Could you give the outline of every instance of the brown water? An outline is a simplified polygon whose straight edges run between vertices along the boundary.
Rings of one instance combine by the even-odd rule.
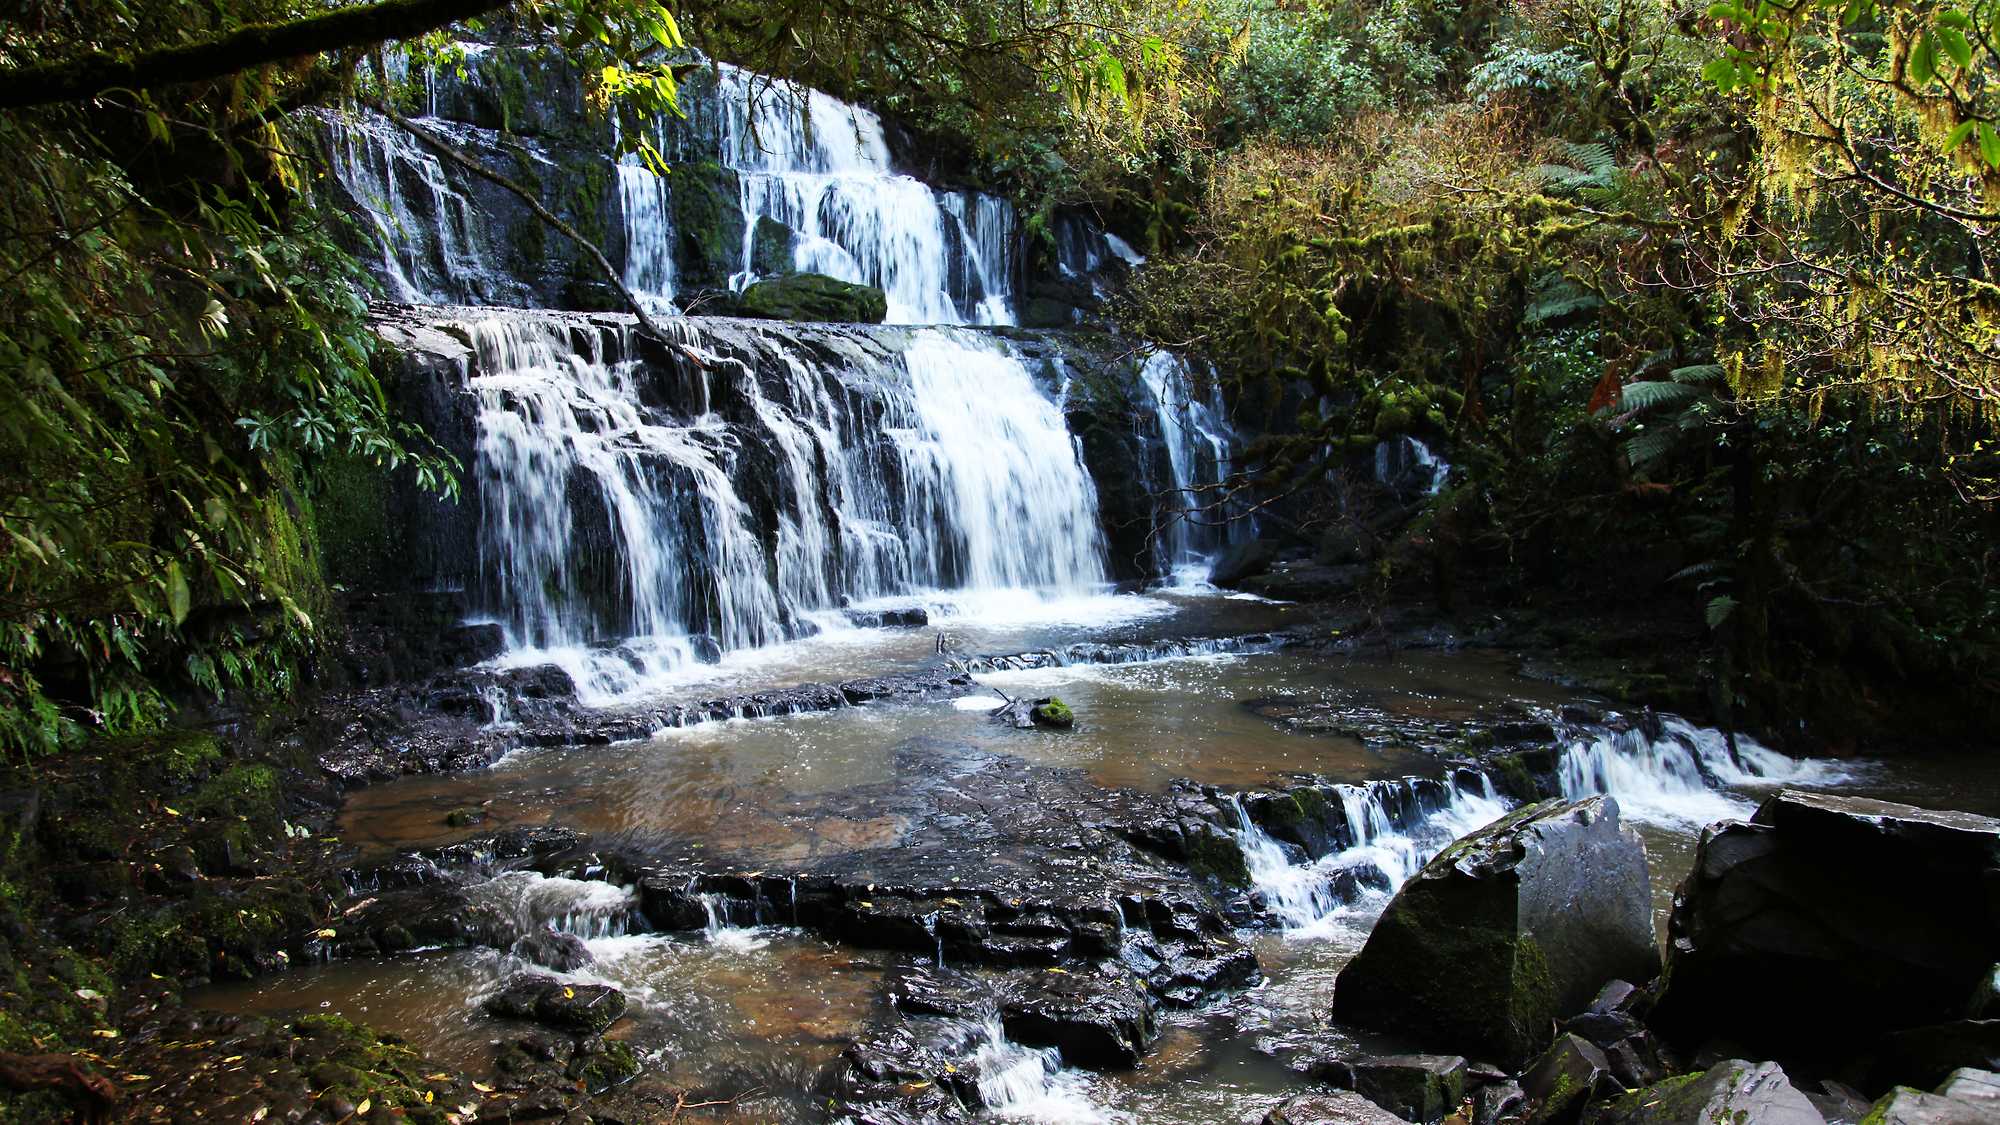
[[[1358,714],[1454,725],[1516,705],[1544,709],[1571,701],[1567,692],[1513,675],[1509,660],[1492,654],[1423,652],[1385,663],[1283,654],[1205,657],[1126,666],[1071,668],[980,677],[1008,695],[1060,695],[1077,711],[1078,729],[1064,734],[998,728],[972,703],[876,707],[693,727],[628,745],[519,752],[487,772],[395,782],[354,793],[340,821],[343,837],[373,856],[521,824],[558,823],[609,836],[669,835],[776,860],[888,842],[897,830],[892,817],[801,823],[776,811],[783,800],[891,780],[894,749],[915,737],[939,737],[1087,773],[1097,784],[1159,790],[1175,777],[1243,787],[1304,771],[1351,782],[1437,769],[1437,758],[1420,747],[1366,744],[1351,737],[1295,734],[1243,707],[1252,698],[1336,703]],[[714,1089],[769,1089],[748,1111],[775,1120],[814,1120],[805,1089],[845,1042],[884,1016],[883,977],[894,955],[854,951],[790,930],[591,938],[597,963],[575,979],[612,981],[629,993],[632,1015],[615,1030],[672,1080]],[[1324,1023],[1335,976],[1358,949],[1386,896],[1347,908],[1304,933],[1252,935],[1266,981],[1199,1011],[1170,1013],[1159,1045],[1134,1072],[1101,1076],[1065,1071],[995,1121],[1116,1122],[1181,1125],[1258,1120],[1297,1080],[1255,1047],[1260,1039],[1312,1032],[1348,1042]],[[474,1074],[488,1070],[501,1028],[479,1013],[479,999],[519,963],[487,951],[417,954],[378,961],[311,967],[260,982],[209,989],[201,1001],[230,1009],[334,1011],[397,1032]],[[932,634],[873,634],[823,642],[816,656],[776,655],[710,685],[725,690],[890,671],[928,657]],[[1962,763],[1894,763],[1863,768],[1833,787],[1916,803],[2000,812],[1995,766],[1981,758]],[[1653,858],[1655,900],[1661,919],[1691,858],[1698,820],[1631,810]],[[979,652],[1032,648],[1085,635],[1171,633],[1179,619],[1154,617],[1104,630],[990,627],[976,642]],[[1267,623],[1286,609],[1208,599],[1187,612],[1209,633],[1221,618]],[[1691,805],[1701,816],[1748,812],[1757,794],[1748,792]],[[490,819],[474,829],[449,830],[445,814],[465,805],[483,805]]]

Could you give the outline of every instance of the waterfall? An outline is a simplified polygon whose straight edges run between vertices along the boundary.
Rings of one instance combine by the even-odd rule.
[[[1563,794],[1572,798],[1598,794],[1614,794],[1629,818],[1691,827],[1750,813],[1750,803],[1727,793],[1726,789],[1788,785],[1824,785],[1848,776],[1832,762],[1793,759],[1742,735],[1737,735],[1737,761],[1731,758],[1726,737],[1720,730],[1701,728],[1676,717],[1662,717],[1654,736],[1637,727],[1620,731],[1599,730],[1568,743],[1559,766]]]
[[[1449,474],[1451,465],[1439,458],[1423,441],[1408,435],[1399,436],[1378,442],[1375,448],[1375,478],[1377,483],[1392,489],[1418,489],[1425,495],[1436,495],[1442,488]]]
[[[326,116],[329,161],[335,176],[370,231],[378,261],[377,271],[390,298],[404,303],[433,303],[487,298],[491,271],[484,258],[478,212],[469,198],[450,183],[442,163],[395,124],[371,112],[348,117]]]
[[[1094,1103],[1085,1090],[1087,1079],[1078,1072],[1063,1068],[1057,1048],[1028,1048],[1006,1038],[998,1016],[990,1016],[971,1032],[978,1044],[971,1057],[970,1069],[977,1077],[977,1089],[983,1105],[992,1116],[1013,1121],[1045,1122],[1049,1125],[1093,1125],[1123,1120]]]
[[[996,197],[936,189],[915,178],[894,173],[881,119],[871,110],[841,102],[823,92],[773,80],[721,63],[705,112],[690,110],[712,131],[724,164],[738,173],[744,222],[741,267],[731,284],[740,289],[755,280],[754,245],[759,219],[773,220],[793,232],[792,268],[882,288],[886,294],[891,324],[1013,323],[1012,288],[1014,217],[1011,205]]]
[[[1341,912],[1369,890],[1386,897],[1415,874],[1432,855],[1458,837],[1503,815],[1509,807],[1484,774],[1466,769],[1449,782],[1427,784],[1407,779],[1335,787],[1349,839],[1347,846],[1320,859],[1294,863],[1288,849],[1252,820],[1238,798],[1231,801],[1238,825],[1233,834],[1244,855],[1251,879],[1267,910],[1289,932],[1298,936],[1322,936]]]
[[[476,460],[483,607],[502,623],[513,663],[556,663],[569,672],[586,702],[604,704],[659,684],[692,662],[809,633],[808,617],[852,600],[944,589],[1082,591],[1105,581],[1096,493],[1055,402],[1040,388],[1020,355],[1004,341],[955,329],[852,329],[847,365],[827,364],[779,327],[714,326],[715,338],[680,320],[687,343],[705,356],[702,367],[641,359],[642,344],[624,322],[551,316],[492,315],[451,323],[473,346],[466,384],[479,403]]]
[[[633,889],[598,880],[583,880],[518,871],[502,874],[468,889],[468,898],[489,905],[513,919],[523,934],[547,928],[589,940],[628,934],[636,918],[637,898]]]
[[[1140,369],[1141,382],[1149,393],[1172,473],[1171,496],[1158,505],[1164,560],[1170,573],[1186,569],[1205,579],[1207,559],[1228,541],[1238,525],[1221,523],[1229,514],[1223,511],[1195,512],[1189,510],[1220,502],[1212,492],[1206,495],[1197,490],[1219,485],[1232,469],[1236,438],[1226,419],[1218,383],[1209,379],[1206,395],[1197,393],[1195,376],[1185,358],[1169,351],[1156,351],[1147,356]]]
[[[675,268],[672,253],[674,235],[669,208],[668,185],[664,179],[645,165],[637,155],[627,155],[616,164],[622,213],[625,218],[625,263],[622,281],[645,304],[650,315],[671,315],[678,311],[672,304],[675,290]]]

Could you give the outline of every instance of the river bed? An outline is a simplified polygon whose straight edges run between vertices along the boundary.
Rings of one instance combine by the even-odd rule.
[[[509,827],[557,824],[637,847],[673,840],[777,865],[892,842],[896,817],[800,823],[787,802],[895,781],[895,748],[926,739],[1080,771],[1097,786],[1164,792],[1177,777],[1236,791],[1307,773],[1344,783],[1445,774],[1457,736],[1494,723],[1609,703],[1514,674],[1512,658],[1496,652],[1426,650],[1367,660],[1285,650],[990,673],[971,698],[703,724],[612,747],[522,749],[487,771],[400,780],[352,793],[339,828],[364,863]],[[884,980],[902,954],[851,948],[784,925],[740,927],[716,917],[705,934],[644,934],[629,891],[518,872],[498,876],[481,892],[584,938],[595,962],[566,978],[618,985],[633,1006],[613,1032],[672,1081],[721,1096],[760,1090],[735,1108],[749,1120],[819,1120],[814,1077],[852,1039],[888,1015]],[[1302,1037],[1360,1048],[1396,1048],[1326,1024],[1335,975],[1359,947],[1390,894],[1380,888],[1329,908],[1307,893],[1285,929],[1247,931],[1263,974],[1258,984],[1195,1008],[1164,1013],[1162,1038],[1134,1071],[1097,1074],[1058,1066],[1054,1054],[1007,1043],[995,1028],[979,1048],[988,1118],[994,1121],[1200,1123],[1255,1120],[1302,1081],[1274,1058],[1273,1044]],[[1571,747],[1565,763],[1581,792],[1610,790],[1647,840],[1661,924],[1702,823],[1745,814],[1773,783],[1828,787],[1921,804],[1997,812],[1992,767],[1932,762],[1795,762],[1751,745],[1744,753],[1753,773],[1714,790],[1676,761],[1611,742]],[[1010,619],[990,606],[924,630],[851,630],[717,670],[673,690],[734,690],[880,672],[935,657],[937,632],[977,652],[1024,650],[1077,640],[1243,632],[1285,622],[1295,612],[1273,604],[1190,595],[1103,600],[1105,625],[1093,631],[1055,613]],[[481,1000],[522,963],[510,953],[448,950],[309,967],[270,979],[206,989],[199,1002],[231,1010],[328,1010],[401,1034],[450,1064],[487,1076],[505,1029],[481,1013]],[[1434,849],[1506,809],[1499,797],[1468,792],[1422,826],[1341,863],[1368,862],[1397,880]],[[1079,716],[1070,732],[1015,731],[987,719],[1000,694],[1062,697]],[[1334,867],[1251,858],[1260,892],[1280,898]],[[477,808],[481,823],[451,828],[448,815]]]

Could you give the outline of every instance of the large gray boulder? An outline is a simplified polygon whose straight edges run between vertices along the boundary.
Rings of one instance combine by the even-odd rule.
[[[1950,1024],[1976,1012],[2000,951],[2000,820],[1859,798],[1785,791],[1768,799],[1747,823],[1725,822],[1703,832],[1694,867],[1676,895],[1670,927],[1666,984],[1650,1022],[1669,1038],[1690,1046],[1718,1033],[1758,1053],[1839,1060],[1875,1053],[1910,1055],[1910,1043],[1890,1040],[1898,1033]],[[1957,1063],[1931,1049],[1927,1074],[1885,1074],[1876,1079],[1929,1086],[1954,1065],[1981,1064],[1980,1057]]]
[[[1621,824],[1615,800],[1599,797],[1573,802],[1554,800],[1527,806],[1447,846],[1398,892],[1357,957],[1337,978],[1333,1014],[1344,1022],[1408,1035],[1427,1049],[1444,1049],[1519,1069],[1551,1041],[1555,1020],[1586,1010],[1599,988],[1611,979],[1648,980],[1658,971],[1645,849],[1636,833]]]
[[[1774,1062],[1753,1063],[1741,1060],[1727,1060],[1703,1072],[1668,1080],[1622,1096],[1597,1115],[1595,1125],[1714,1125],[1719,1122],[1742,1122],[1746,1125],[1825,1125],[1825,1118],[1804,1094],[1793,1086],[1781,1068]]]
[[[1346,1091],[1298,1096],[1272,1109],[1263,1119],[1263,1125],[1411,1125],[1407,1120],[1385,1110],[1358,1094]]]

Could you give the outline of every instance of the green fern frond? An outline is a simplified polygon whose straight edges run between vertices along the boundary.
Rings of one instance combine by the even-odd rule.
[[[1559,278],[1541,285],[1523,314],[1523,322],[1532,325],[1560,319],[1574,313],[1600,307],[1603,303],[1601,299],[1567,279]]]
[[[1643,381],[1626,384],[1621,390],[1621,405],[1624,410],[1648,410],[1665,406],[1684,405],[1702,396],[1702,389],[1689,384],[1669,381]]]
[[[1723,368],[1718,364],[1701,364],[1676,368],[1669,372],[1669,377],[1676,382],[1685,384],[1720,385],[1724,375]]]
[[[1677,430],[1662,427],[1644,430],[1625,443],[1625,450],[1629,466],[1636,471],[1661,459],[1672,451],[1678,440]]]

